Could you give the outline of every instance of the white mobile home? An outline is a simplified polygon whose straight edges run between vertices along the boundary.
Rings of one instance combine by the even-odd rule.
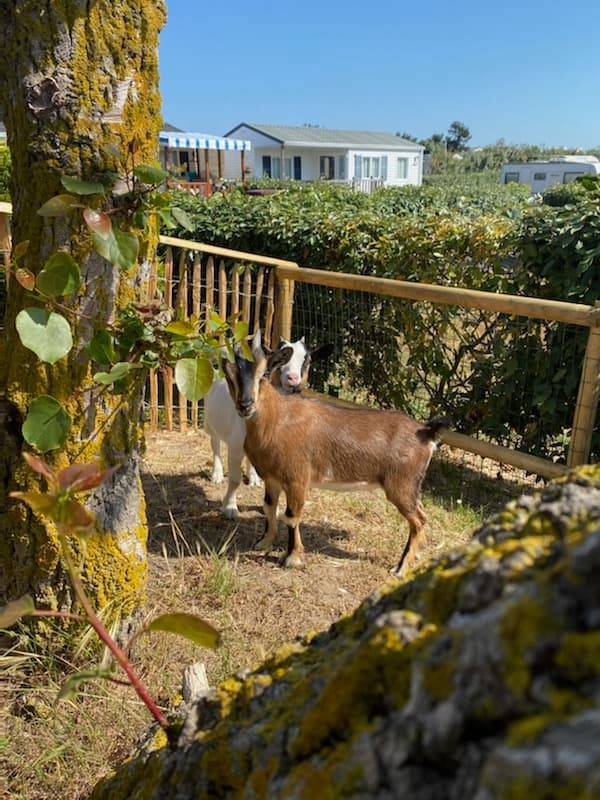
[[[287,126],[241,123],[224,135],[251,141],[251,151],[247,160],[255,177],[307,181],[324,180],[350,183],[365,192],[380,186],[420,185],[422,181],[424,147],[390,133],[336,130],[312,126]]]
[[[544,161],[516,162],[503,165],[500,179],[503,184],[514,182],[528,184],[531,188],[532,193],[539,193],[553,185],[571,183],[579,177],[588,174],[595,175],[600,173],[600,162],[595,156],[585,155],[567,155],[563,156],[554,156]]]

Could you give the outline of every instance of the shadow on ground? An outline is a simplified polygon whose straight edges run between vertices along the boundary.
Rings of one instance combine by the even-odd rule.
[[[238,495],[240,514],[237,520],[226,520],[221,513],[221,501],[209,498],[203,484],[210,479],[208,471],[197,473],[160,474],[143,472],[142,481],[146,498],[149,527],[148,551],[152,553],[174,556],[225,551],[233,558],[240,554],[253,559],[265,559],[264,555],[253,549],[256,542],[263,535],[265,524],[262,506],[249,500],[249,488],[241,485]],[[329,524],[318,526],[305,521],[302,525],[302,537],[307,553],[316,552],[337,559],[356,559],[356,554],[337,546],[340,540],[349,539],[352,535],[349,530]],[[287,531],[284,524],[279,522],[278,548],[286,547]],[[224,493],[226,482],[217,487],[219,494]],[[267,561],[276,561],[276,557],[267,557]],[[260,488],[251,494],[263,493]]]

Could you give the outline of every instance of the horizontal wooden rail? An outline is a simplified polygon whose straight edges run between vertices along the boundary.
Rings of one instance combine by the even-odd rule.
[[[245,252],[187,240],[166,236],[160,236],[159,240],[161,244],[209,254],[234,259],[238,261],[257,263],[263,265],[271,265],[280,268],[285,268],[291,271],[298,270],[299,266],[294,262],[271,257],[258,255]]]
[[[414,300],[422,300],[457,306],[475,308],[514,315],[557,321],[589,327],[596,327],[600,325],[600,311],[589,305],[487,292],[456,287],[452,287],[336,272],[325,269],[313,269],[305,268],[289,269],[285,266],[279,266],[277,270],[278,276],[292,278],[297,282],[366,292]]]
[[[559,477],[569,471],[568,467],[550,461],[542,458],[477,439],[473,437],[450,430],[445,430],[440,435],[440,441],[445,444],[513,467],[547,478]],[[338,406],[350,408],[365,408],[365,406],[326,395],[307,389],[302,393],[306,396]]]

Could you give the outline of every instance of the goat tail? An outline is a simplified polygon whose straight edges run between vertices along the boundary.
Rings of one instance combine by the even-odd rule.
[[[419,430],[419,432],[426,440],[435,441],[438,437],[441,431],[447,429],[450,425],[450,419],[447,417],[434,417]]]

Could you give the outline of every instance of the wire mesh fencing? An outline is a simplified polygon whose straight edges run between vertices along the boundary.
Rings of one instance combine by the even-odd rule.
[[[295,281],[292,334],[294,338],[304,334],[312,345],[329,341],[334,347],[333,359],[326,365],[314,365],[310,382],[316,391],[351,402],[385,408],[396,408],[424,421],[435,415],[449,416],[456,431],[565,465],[573,431],[573,418],[589,329],[578,325],[492,312],[480,309],[402,299],[356,290]],[[591,459],[600,455],[600,437],[596,420]],[[488,465],[488,471],[497,472],[498,467]]]

